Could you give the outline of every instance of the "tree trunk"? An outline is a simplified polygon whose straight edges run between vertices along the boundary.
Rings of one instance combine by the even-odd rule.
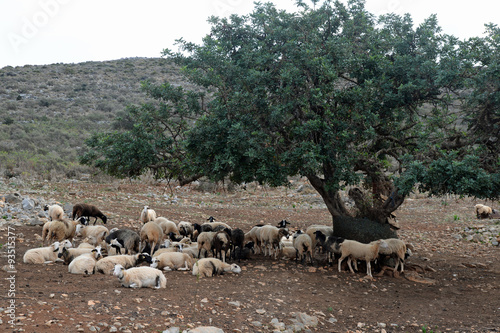
[[[383,238],[397,238],[397,235],[392,225],[388,223],[388,218],[394,210],[402,204],[404,198],[398,195],[396,190],[385,201],[381,202],[375,206],[370,204],[363,192],[358,189],[354,189],[355,202],[359,212],[363,212],[364,216],[360,214],[352,216],[345,206],[340,196],[339,191],[330,191],[326,189],[326,181],[314,175],[306,176],[311,184],[318,192],[322,197],[332,217],[333,222],[334,235],[340,237],[366,243]]]

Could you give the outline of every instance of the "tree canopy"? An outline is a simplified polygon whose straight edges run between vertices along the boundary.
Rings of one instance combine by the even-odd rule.
[[[339,190],[353,186],[349,194],[356,204],[356,216],[384,223],[416,186],[435,195],[448,193],[498,199],[500,192],[498,140],[500,134],[499,109],[499,30],[495,25],[489,24],[486,37],[462,41],[441,31],[436,16],[431,16],[416,28],[410,15],[399,16],[394,14],[377,17],[366,11],[362,0],[352,0],[346,5],[338,1],[325,1],[317,8],[310,8],[304,1],[297,1],[299,12],[291,13],[276,9],[271,3],[256,3],[254,11],[246,16],[233,15],[227,18],[210,17],[211,30],[200,45],[179,39],[180,52],[165,50],[164,54],[180,66],[189,81],[207,89],[206,108],[200,108],[200,95],[179,105],[168,102],[175,109],[185,110],[197,120],[178,130],[186,131],[168,158],[158,153],[158,147],[173,147],[171,133],[164,137],[152,129],[151,114],[168,123],[170,115],[159,112],[163,107],[142,107],[134,113],[141,122],[125,133],[95,135],[88,143],[90,150],[83,160],[116,174],[126,174],[121,167],[138,174],[133,165],[146,166],[168,161],[174,156],[173,176],[203,175],[215,180],[229,178],[237,183],[257,181],[275,186],[287,184],[288,176],[304,175],[322,197],[334,219],[352,214],[340,198]],[[164,84],[163,94],[151,97],[167,102],[171,93]],[[109,155],[126,149],[135,153],[122,156],[123,162]],[[178,92],[189,98],[192,94],[179,88]]]

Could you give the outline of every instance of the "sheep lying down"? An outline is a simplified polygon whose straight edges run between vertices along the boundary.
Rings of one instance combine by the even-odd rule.
[[[166,284],[167,280],[161,271],[155,268],[149,267],[134,267],[129,269],[125,269],[121,264],[116,264],[114,270],[113,275],[117,276],[122,286],[131,288],[135,288],[148,287],[158,289],[162,288],[166,288]]]
[[[198,260],[193,266],[192,274],[196,276],[203,277],[211,277],[217,275],[221,275],[225,272],[232,272],[237,274],[241,273],[241,269],[238,265],[234,264],[229,264],[215,258],[204,258]]]

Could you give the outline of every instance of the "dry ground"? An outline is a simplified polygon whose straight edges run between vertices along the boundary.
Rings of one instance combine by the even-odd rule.
[[[13,328],[5,311],[1,315],[0,331],[49,332],[108,332],[113,325],[121,332],[161,332],[170,327],[186,328],[207,325],[217,326],[227,332],[272,332],[272,318],[287,325],[297,312],[316,317],[319,324],[308,329],[314,332],[422,332],[425,326],[428,332],[498,332],[500,327],[499,248],[453,238],[467,226],[488,223],[474,219],[473,207],[478,201],[470,199],[414,198],[407,200],[397,212],[401,238],[413,244],[416,251],[407,261],[409,267],[427,269],[409,272],[399,277],[385,275],[366,280],[362,268],[360,273],[337,272],[336,267],[329,267],[320,263],[312,267],[285,260],[274,260],[257,255],[241,264],[243,271],[238,275],[228,274],[208,279],[199,279],[186,272],[166,272],[168,289],[154,290],[145,288],[137,290],[122,288],[115,277],[102,275],[82,276],[68,274],[66,266],[59,263],[46,265],[27,265],[22,263],[22,256],[27,249],[41,245],[36,235],[41,233],[41,226],[16,227],[16,324]],[[140,185],[123,182],[111,184],[77,183],[41,184],[18,190],[22,195],[67,203],[88,202],[98,206],[110,217],[108,227],[138,228],[137,218],[146,203],[160,215],[176,221],[204,222],[209,215],[247,231],[256,223],[275,224],[284,218],[293,223],[292,227],[305,227],[311,224],[331,224],[331,218],[318,196],[307,188],[300,192],[295,191],[301,182],[293,184],[292,189],[271,190],[253,187],[233,192],[224,191],[204,193],[189,187],[166,190],[163,185]],[[9,274],[2,270],[1,274],[2,306],[6,310],[10,300],[7,294]],[[6,244],[7,230],[1,230],[0,243]]]

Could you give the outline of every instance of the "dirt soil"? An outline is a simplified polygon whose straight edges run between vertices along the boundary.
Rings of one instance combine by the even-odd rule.
[[[414,253],[407,261],[407,272],[395,277],[390,273],[367,280],[363,267],[355,274],[345,271],[338,273],[336,266],[330,267],[320,259],[312,266],[255,255],[251,259],[241,261],[242,273],[200,279],[188,272],[165,272],[168,288],[158,290],[146,288],[132,289],[122,287],[116,277],[99,274],[87,276],[69,274],[66,266],[61,263],[42,265],[28,265],[21,262],[26,249],[40,246],[41,226],[16,227],[15,326],[9,324],[8,308],[11,298],[7,296],[11,273],[1,270],[2,308],[0,332],[110,332],[116,329],[120,332],[162,332],[170,327],[178,327],[180,331],[199,326],[215,326],[227,332],[272,332],[282,324],[289,326],[297,313],[305,313],[319,321],[307,328],[311,332],[498,332],[500,328],[500,276],[499,247],[466,241],[457,237],[465,227],[489,223],[475,218],[473,207],[480,200],[447,198],[430,198],[420,196],[408,199],[396,213],[400,226],[399,237],[414,245]],[[110,218],[106,227],[139,228],[138,217],[143,206],[147,204],[159,214],[174,221],[204,222],[210,216],[247,231],[257,223],[275,224],[283,219],[290,221],[292,228],[304,228],[312,224],[331,224],[331,217],[319,197],[305,182],[298,181],[289,189],[264,189],[256,185],[230,192],[224,190],[200,191],[193,186],[169,189],[162,185],[143,185],[126,182],[95,184],[80,182],[44,183],[30,189],[18,189],[23,196],[39,197],[63,204],[85,202],[95,204]],[[0,243],[7,243],[7,231],[4,227],[0,236]]]

